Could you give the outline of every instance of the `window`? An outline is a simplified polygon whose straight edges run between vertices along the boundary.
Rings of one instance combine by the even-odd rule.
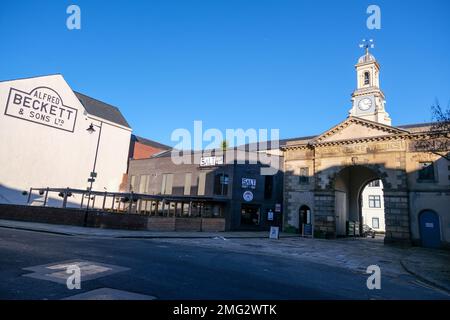
[[[185,178],[184,191],[184,195],[190,195],[191,184],[192,178],[192,173],[186,173]]]
[[[130,191],[134,191],[136,188],[136,176],[132,175],[130,179]]]
[[[173,174],[163,174],[162,179],[161,194],[165,194],[168,195],[172,194],[173,178]]]
[[[369,72],[365,72],[364,75],[364,85],[369,85],[370,83],[370,74]]]
[[[368,184],[368,187],[380,187],[380,180],[375,180],[371,182]]]
[[[214,186],[214,194],[217,195],[227,195],[228,193],[228,185],[229,179],[227,174],[220,173],[215,175]]]
[[[369,195],[369,208],[381,208],[381,199],[380,195]]]
[[[198,185],[197,183],[198,189],[197,194],[200,196],[204,196],[205,194],[205,187],[206,173],[204,172],[200,172],[198,178]]]
[[[434,169],[433,162],[421,162],[419,165],[419,180],[424,180],[433,181],[435,177],[434,176]]]
[[[299,184],[305,185],[304,184],[309,184],[309,168],[307,167],[302,167],[301,169],[300,167]]]
[[[379,218],[372,218],[372,228],[375,229],[379,229]]]
[[[144,175],[140,176],[139,191],[137,192],[144,194],[142,193],[147,193],[148,184],[149,176],[147,175]]]
[[[273,187],[273,177],[272,175],[269,175],[265,176],[265,182],[264,195],[264,199],[271,199],[272,195]]]

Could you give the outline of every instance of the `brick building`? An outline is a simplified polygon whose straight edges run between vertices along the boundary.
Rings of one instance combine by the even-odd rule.
[[[154,155],[164,151],[170,150],[172,147],[157,142],[152,140],[148,139],[132,134],[131,137],[129,157],[130,159],[134,159],[136,160],[149,158]]]
[[[258,162],[254,163],[247,162],[240,164],[238,160],[234,161],[223,161],[221,156],[209,155],[193,152],[190,163],[176,164],[172,161],[171,152],[167,151],[146,159],[130,160],[128,175],[128,190],[136,193],[163,196],[163,200],[156,203],[148,204],[154,208],[148,210],[150,215],[189,217],[200,217],[223,218],[226,230],[267,230],[271,225],[280,223],[281,213],[283,178],[282,172],[278,171],[275,175],[261,175],[261,168],[265,166]],[[198,164],[193,159],[197,156],[201,159]],[[249,159],[247,152],[244,159]]]

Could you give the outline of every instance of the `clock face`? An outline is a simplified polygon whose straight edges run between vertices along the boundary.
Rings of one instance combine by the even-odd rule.
[[[361,99],[358,104],[358,108],[362,111],[366,111],[370,109],[372,105],[372,100],[369,98],[363,98],[365,99]]]

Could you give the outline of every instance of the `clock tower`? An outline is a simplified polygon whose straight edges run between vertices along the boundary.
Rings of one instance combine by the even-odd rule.
[[[380,67],[374,56],[369,53],[369,48],[374,48],[373,40],[366,41],[365,38],[360,46],[360,47],[365,49],[365,54],[359,58],[358,63],[355,65],[357,77],[357,89],[352,94],[352,107],[349,112],[349,115],[388,125],[391,125],[391,120],[388,114],[385,110],[385,97],[383,92],[381,91],[379,83],[379,73]]]

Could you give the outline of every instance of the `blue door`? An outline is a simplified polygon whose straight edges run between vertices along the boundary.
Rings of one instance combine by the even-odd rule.
[[[434,248],[439,248],[441,244],[440,233],[439,217],[435,212],[427,210],[421,213],[419,217],[420,231],[421,239],[423,247]]]

